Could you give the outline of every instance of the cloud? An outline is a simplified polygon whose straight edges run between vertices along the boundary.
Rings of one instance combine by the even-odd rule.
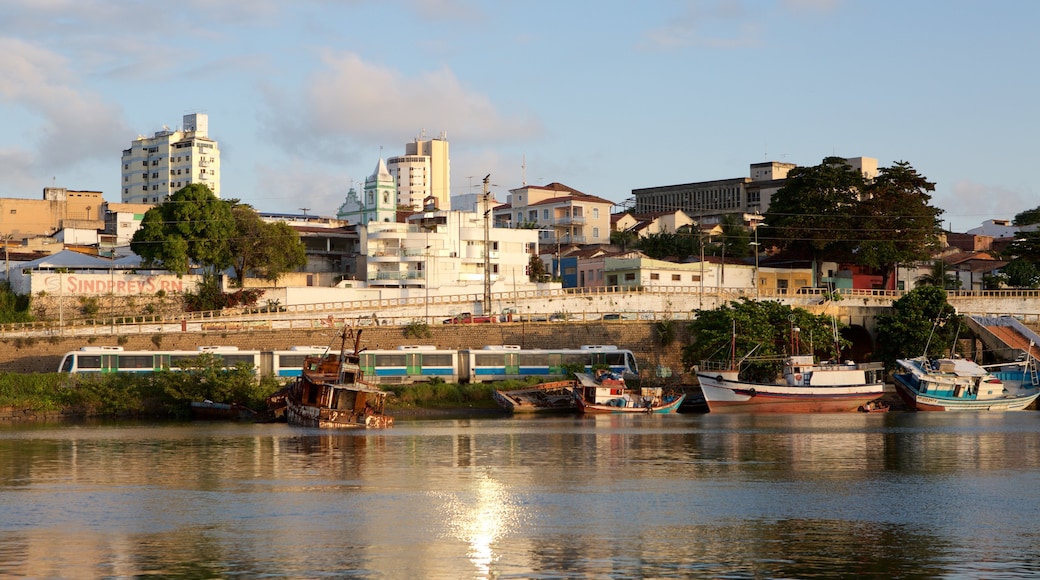
[[[9,38],[0,38],[0,53],[6,56],[0,60],[0,102],[28,111],[32,118],[40,118],[39,124],[31,129],[36,136],[34,149],[8,154],[25,158],[38,177],[59,173],[80,163],[94,159],[111,159],[113,149],[118,152],[123,146],[119,137],[128,133],[118,108],[105,103],[98,94],[77,88],[78,79],[62,56],[33,44]]]
[[[307,208],[307,214],[314,215],[335,216],[340,205],[344,202],[350,183],[344,173],[331,170],[326,166],[322,166],[299,159],[293,159],[282,163],[276,168],[266,165],[257,165],[255,169],[256,180],[252,195],[242,197],[243,201],[262,211],[266,208],[277,207],[286,212],[302,212],[301,208]],[[363,190],[364,176],[357,176],[353,185],[359,192]]]
[[[666,25],[646,31],[645,36],[648,44],[657,48],[670,50],[692,46],[718,48],[733,48],[754,47],[760,43],[761,25],[756,21],[754,13],[746,9],[740,0],[700,0],[687,3],[685,9],[679,14],[670,19]]]
[[[789,10],[805,12],[827,12],[836,9],[842,0],[782,0],[781,5]]]
[[[1012,219],[1016,213],[1037,207],[1037,193],[1015,190],[1000,186],[989,185],[963,180],[954,183],[949,193],[943,194],[937,192],[933,199],[933,205],[947,209],[941,218],[946,222],[951,222],[955,231],[961,231],[979,226],[986,219]]]
[[[279,143],[286,147],[308,145],[308,150],[294,149],[297,154],[312,152],[327,158],[342,158],[351,147],[371,150],[373,146],[399,143],[425,130],[429,136],[450,128],[453,138],[473,143],[499,143],[520,141],[542,135],[542,124],[530,114],[507,116],[500,112],[487,95],[464,87],[447,67],[408,77],[393,69],[364,61],[359,55],[351,53],[343,54],[326,53],[322,58],[323,67],[310,77],[301,93],[292,95],[277,87],[266,87],[269,111],[264,114],[274,133],[286,135]]]

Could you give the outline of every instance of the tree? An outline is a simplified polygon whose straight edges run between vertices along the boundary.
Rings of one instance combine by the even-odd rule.
[[[533,282],[540,282],[547,274],[544,262],[542,260],[538,255],[532,255],[529,260],[529,280]]]
[[[1013,220],[1013,225],[1018,226],[1025,226],[1040,223],[1040,207],[1038,207],[1033,209],[1024,211],[1016,214]]]
[[[930,205],[930,197],[927,192],[934,191],[935,185],[928,181],[906,162],[901,161],[888,168],[880,168],[878,177],[865,186],[863,201],[859,204],[855,221],[860,222],[855,229],[859,238],[851,243],[856,263],[881,270],[882,276],[882,288],[887,288],[889,280],[895,271],[898,263],[918,262],[929,258],[938,246],[938,236],[941,230],[940,216],[943,211]]]
[[[696,336],[696,341],[682,348],[682,360],[687,367],[698,364],[703,360],[725,360],[734,355],[739,358],[753,351],[755,359],[744,370],[750,378],[773,379],[780,370],[779,357],[784,354],[817,354],[825,357],[840,356],[835,350],[835,343],[839,348],[848,346],[848,342],[835,334],[839,323],[831,317],[813,314],[801,308],[792,308],[775,301],[754,301],[746,298],[712,310],[697,310],[695,320],[688,325],[689,336]],[[792,335],[795,328],[799,329],[799,353],[794,352]],[[735,353],[729,352],[735,343]]]
[[[929,182],[908,163],[901,161],[888,168],[881,168],[877,177],[871,182],[842,158],[828,157],[819,166],[793,169],[783,187],[773,196],[766,216],[765,239],[783,248],[810,255],[818,263],[822,257],[837,261],[847,261],[880,270],[886,287],[898,263],[920,261],[928,258],[938,243],[942,211],[930,205],[929,191],[934,191],[934,184]]]
[[[933,263],[932,271],[917,278],[915,282],[917,287],[928,286],[936,287],[946,290],[957,290],[961,284],[960,280],[955,276],[949,273],[951,267],[942,260],[938,260]]]
[[[234,237],[235,225],[230,203],[216,197],[205,184],[191,184],[176,192],[161,204],[150,209],[146,212],[140,228],[131,239],[131,250],[143,258],[146,266],[158,266],[179,274],[187,274],[193,263],[216,272],[229,267],[232,261],[229,240]]]
[[[264,222],[253,208],[246,204],[236,203],[232,208],[236,234],[230,241],[233,268],[237,285],[242,288],[246,276],[257,276],[273,282],[277,280],[281,275],[306,265],[306,252],[298,234],[286,224],[281,222],[273,223]]]
[[[997,277],[1001,283],[1014,288],[1025,288],[1034,289],[1040,286],[1040,271],[1033,262],[1020,258],[1015,258],[1009,262],[1001,269],[1001,273]]]
[[[751,235],[747,228],[742,224],[737,216],[733,214],[726,214],[721,218],[720,225],[722,231],[721,235],[712,237],[710,245],[706,249],[709,255],[734,258],[743,258],[752,256]]]
[[[1040,231],[1030,231],[1026,232],[1019,232],[1017,237],[1002,253],[1003,256],[1011,258],[1018,258],[1034,264],[1040,263]]]
[[[650,258],[657,259],[663,259],[671,257],[682,259],[700,254],[700,233],[695,226],[683,226],[676,232],[659,232],[639,239],[636,247]]]
[[[630,230],[613,230],[610,234],[610,243],[615,246],[619,247],[622,251],[626,251],[629,247],[637,244],[639,239],[638,235],[634,232]]]
[[[908,292],[901,298],[893,303],[891,311],[877,316],[877,347],[873,355],[876,360],[883,361],[889,368],[893,368],[897,359],[921,356],[942,356],[954,347],[955,340],[961,329],[960,319],[955,310],[948,302],[945,290],[936,286],[922,286]]]
[[[771,245],[809,255],[818,262],[819,257],[825,254],[834,259],[841,259],[850,254],[848,244],[859,199],[866,185],[863,175],[840,157],[827,157],[818,166],[794,168],[790,171],[784,185],[772,196],[762,229],[758,234],[765,245]]]

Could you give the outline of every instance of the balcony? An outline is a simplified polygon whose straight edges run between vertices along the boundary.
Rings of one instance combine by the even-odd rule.
[[[563,215],[565,216],[556,216],[555,220],[553,225],[584,225],[586,222],[586,218],[581,215],[569,216]]]
[[[370,274],[369,280],[378,281],[389,281],[412,280],[424,280],[425,278],[424,272],[418,271],[408,271],[404,272],[396,271],[386,271],[384,272],[375,272],[374,277]]]

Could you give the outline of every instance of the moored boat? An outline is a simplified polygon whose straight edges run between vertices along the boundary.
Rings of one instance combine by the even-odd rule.
[[[641,387],[637,389],[631,389],[626,386],[624,378],[620,374],[607,371],[591,375],[584,373],[575,373],[577,384],[574,389],[574,396],[579,410],[583,413],[676,413],[685,398],[685,393],[666,392],[662,387]]]
[[[209,400],[202,401],[191,401],[190,407],[193,418],[203,420],[251,420],[257,417],[257,413],[248,407],[238,404],[217,403]]]
[[[879,400],[875,400],[862,405],[859,409],[860,412],[871,413],[887,413],[890,409],[890,405],[886,402]]]
[[[702,363],[696,374],[711,413],[810,413],[855,412],[862,406],[881,397],[884,393],[884,368],[882,363],[856,363],[851,361],[817,363],[812,355],[796,355],[783,358],[782,376],[773,382],[755,382],[742,380],[738,371],[730,367],[723,369],[714,368],[711,363]]]
[[[511,413],[541,413],[574,411],[576,407],[576,402],[573,392],[575,381],[570,380],[543,383],[527,388],[507,390],[494,390],[492,394],[493,398],[502,408]]]
[[[1019,370],[992,373],[986,368],[970,360],[957,358],[933,359],[919,357],[896,360],[902,371],[894,374],[897,391],[911,409],[922,411],[1014,411],[1023,410],[1030,406],[1040,394],[1036,373],[1031,360]]]
[[[360,329],[356,335],[353,352],[345,349],[348,329],[344,328],[340,352],[305,356],[301,375],[289,388],[285,395],[285,415],[289,424],[326,429],[357,428],[384,428],[392,426],[393,418],[385,413],[386,398],[389,393],[364,381],[359,355]]]

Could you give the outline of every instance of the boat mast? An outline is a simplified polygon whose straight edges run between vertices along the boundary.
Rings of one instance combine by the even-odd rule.
[[[737,370],[736,356],[736,339],[735,322],[735,318],[732,322],[731,345],[731,361],[730,370]]]

